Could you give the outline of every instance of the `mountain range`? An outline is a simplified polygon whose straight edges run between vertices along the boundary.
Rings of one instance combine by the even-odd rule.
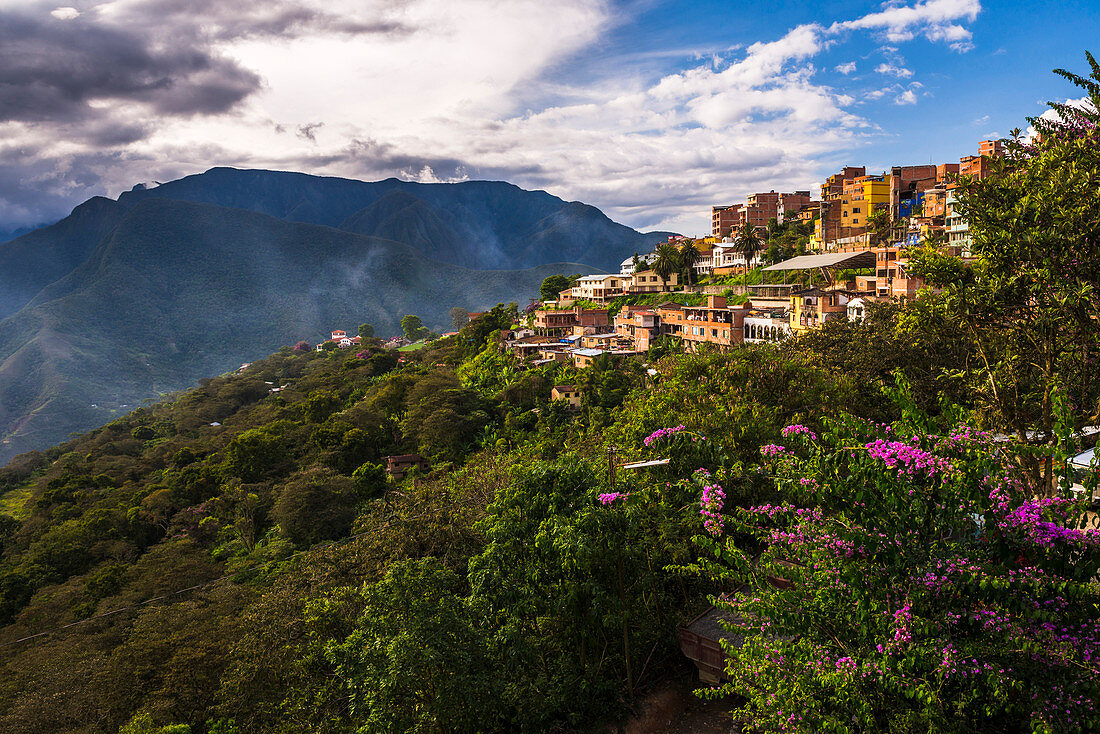
[[[71,433],[99,425],[149,399],[181,388],[302,339],[315,342],[334,327],[354,331],[359,323],[372,322],[379,334],[398,333],[402,315],[417,313],[430,328],[444,329],[452,306],[475,310],[533,295],[547,274],[609,271],[635,252],[648,250],[668,233],[642,233],[613,222],[594,207],[500,182],[421,184],[399,181],[365,182],[295,173],[220,168],[153,187],[138,186],[114,200],[96,197],[80,205],[65,219],[0,245],[0,465],[18,453],[51,445]]]

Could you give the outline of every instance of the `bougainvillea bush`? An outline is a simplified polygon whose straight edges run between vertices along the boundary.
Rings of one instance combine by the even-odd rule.
[[[845,418],[826,423],[818,432],[796,425],[783,431],[782,442],[763,447],[764,472],[772,476],[783,502],[749,507],[723,507],[721,490],[705,472],[697,472],[705,531],[696,541],[709,552],[702,568],[741,590],[727,603],[738,620],[729,633],[727,681],[708,693],[744,696],[740,715],[761,731],[1080,731],[1100,728],[1100,593],[1095,579],[1100,561],[1100,535],[1067,482],[1062,496],[1040,498],[1010,467],[1009,450],[973,428],[961,426],[939,434]],[[1084,481],[1088,492],[1096,486],[1095,474]]]

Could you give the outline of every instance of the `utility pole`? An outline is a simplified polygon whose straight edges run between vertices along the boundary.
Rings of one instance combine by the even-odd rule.
[[[618,451],[617,447],[612,446],[608,448],[608,474],[610,490],[611,492],[615,492],[616,473],[615,456]]]

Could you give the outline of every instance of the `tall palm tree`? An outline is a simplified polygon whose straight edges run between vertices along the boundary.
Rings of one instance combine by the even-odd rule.
[[[655,250],[656,258],[652,266],[653,271],[662,279],[662,290],[666,289],[666,284],[668,277],[681,270],[680,254],[676,247],[670,243],[662,243]]]
[[[735,238],[735,246],[738,252],[742,254],[745,259],[745,269],[742,283],[747,285],[747,273],[751,262],[762,249],[763,243],[754,225],[746,221],[737,232]]]
[[[693,240],[689,240],[679,249],[679,256],[681,261],[682,273],[682,281],[690,284],[694,284],[696,277],[694,266],[700,255],[700,251]]]

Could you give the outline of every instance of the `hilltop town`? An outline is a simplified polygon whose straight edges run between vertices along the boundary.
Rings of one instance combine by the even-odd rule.
[[[504,335],[505,348],[535,365],[564,360],[582,368],[604,353],[616,358],[644,353],[658,340],[667,338],[690,352],[703,348],[726,349],[744,342],[774,342],[817,327],[832,319],[866,319],[868,305],[877,301],[912,299],[925,284],[907,269],[909,252],[923,245],[967,260],[971,245],[968,222],[959,212],[958,185],[965,180],[986,178],[1005,150],[1001,141],[980,141],[977,155],[964,156],[958,163],[898,166],[878,174],[868,174],[865,167],[847,166],[821,183],[821,199],[812,199],[809,191],[754,193],[743,203],[712,206],[712,232],[703,238],[672,236],[653,251],[624,260],[618,273],[570,278],[568,287],[532,303],[523,319]]]

